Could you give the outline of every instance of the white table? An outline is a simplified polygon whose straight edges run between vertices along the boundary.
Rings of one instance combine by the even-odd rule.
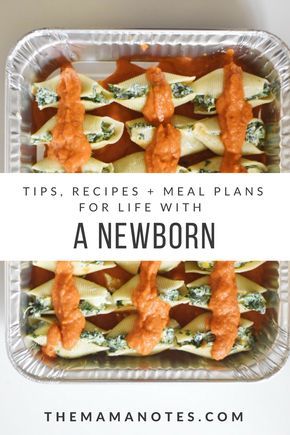
[[[5,342],[2,319],[0,342],[0,391],[1,395],[0,416],[0,430],[5,435],[17,435],[78,434],[82,432],[88,434],[157,434],[165,432],[169,435],[178,433],[203,435],[207,434],[224,435],[290,435],[290,362],[274,377],[258,383],[135,383],[128,384],[112,383],[41,384],[29,381],[16,372],[8,360],[5,349]],[[77,3],[72,0],[1,0],[1,42],[0,49],[1,63],[4,63],[8,51],[23,34],[35,28],[47,27],[94,28],[143,28],[149,27],[162,28],[247,28],[265,29],[279,36],[290,45],[290,33],[289,24],[290,4],[288,0],[178,0],[174,6],[172,1],[158,0],[148,0],[141,2],[126,0],[84,0]],[[200,417],[207,411],[244,411],[244,422],[235,424],[227,423],[142,423],[138,424],[129,423],[45,423],[43,411],[101,411],[105,413],[110,410],[114,412],[157,411],[184,411],[193,410]],[[3,319],[3,292],[1,292],[0,308]],[[3,155],[3,146],[0,151],[0,162]],[[3,87],[1,86],[1,98],[3,103]],[[3,69],[0,76],[3,84]]]

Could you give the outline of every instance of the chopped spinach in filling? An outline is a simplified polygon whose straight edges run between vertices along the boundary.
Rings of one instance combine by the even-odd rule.
[[[88,133],[86,136],[89,143],[96,143],[101,141],[108,140],[114,135],[115,131],[113,124],[111,124],[107,122],[102,121],[101,126],[101,131],[97,133]]]
[[[51,304],[51,298],[42,298],[38,299],[34,299],[36,300],[32,302],[29,302],[28,306],[25,312],[25,314],[30,315],[28,316],[38,317],[46,312],[50,311],[52,309]]]
[[[246,328],[242,326],[238,327],[238,332],[237,337],[234,344],[231,352],[241,350],[250,350],[253,345],[254,341],[254,337],[252,333],[251,328]]]
[[[122,350],[128,349],[128,345],[124,334],[122,334],[112,338],[107,338],[107,344],[109,348],[109,352],[112,353]]]
[[[181,98],[193,93],[193,89],[189,86],[181,83],[172,83],[171,86],[172,96],[175,98]]]
[[[57,93],[49,89],[41,87],[40,86],[37,90],[35,97],[37,103],[39,107],[41,107],[56,103],[59,99]]]
[[[261,314],[265,314],[266,310],[266,301],[262,294],[257,292],[255,293],[239,294],[238,296],[238,300],[239,304],[249,310],[254,311],[260,312]]]
[[[205,332],[197,332],[193,334],[192,333],[191,331],[186,331],[186,335],[188,336],[188,340],[183,341],[183,342],[179,344],[184,345],[192,345],[196,347],[197,348],[201,347],[202,345],[206,345],[214,342],[216,336],[209,331]]]
[[[33,145],[37,145],[43,143],[47,143],[51,142],[52,138],[52,136],[51,132],[46,132],[39,136],[31,136],[31,142]]]
[[[141,85],[136,83],[134,84],[128,88],[121,88],[115,85],[109,84],[109,89],[113,94],[114,98],[121,100],[133,99],[134,98],[142,97],[147,94],[148,90],[148,85]]]
[[[129,130],[132,131],[132,129],[137,129],[150,128],[150,129],[154,127],[145,121],[139,121],[133,124],[134,125],[129,126]]]
[[[207,95],[196,95],[193,100],[194,103],[197,109],[208,112],[208,113],[215,112],[216,108],[215,106],[216,100],[213,96]]]
[[[135,134],[137,135],[136,139],[140,141],[145,140],[146,136],[146,135],[150,134],[150,130],[154,129],[153,128],[153,126],[146,122],[139,121],[134,124],[128,127],[130,135]],[[137,131],[140,129],[142,131]],[[133,130],[137,130],[135,131],[133,133]]]
[[[93,88],[93,94],[89,96],[87,96],[81,97],[81,100],[88,101],[90,101],[94,103],[100,104],[104,103],[105,104],[110,102],[110,98],[108,98],[102,90],[99,90],[99,88],[95,86]]]
[[[99,346],[105,346],[107,345],[106,340],[103,334],[99,331],[88,331],[86,330],[82,332],[80,336],[81,339],[84,339],[95,344]]]
[[[252,120],[254,121],[250,121],[247,127],[246,136],[246,142],[251,143],[258,147],[262,146],[265,140],[266,134],[265,128],[263,122],[259,120]]]
[[[160,298],[165,301],[177,301],[179,299],[180,295],[180,293],[178,289],[170,289],[165,292],[160,294]]]
[[[97,307],[92,304],[89,301],[83,300],[80,303],[79,308],[85,316],[93,315],[94,314],[98,314],[101,310],[105,308],[105,305],[103,304]]]
[[[160,342],[163,344],[168,344],[168,345],[173,343],[174,341],[175,336],[175,332],[174,328],[170,327],[165,329],[164,328]]]
[[[192,345],[198,348],[202,346],[210,345],[214,342],[216,337],[211,331],[203,332],[197,332],[193,334],[191,331],[186,331],[186,335],[188,336],[188,339],[179,343],[180,346],[188,345]],[[240,326],[238,329],[238,334],[231,352],[241,350],[247,350],[251,348],[254,342],[254,338],[251,329]]]
[[[198,304],[198,305],[207,306],[210,300],[211,294],[211,287],[208,285],[200,285],[202,286],[188,288],[188,298],[189,296],[190,301],[193,305]]]
[[[214,266],[214,263],[216,262],[197,262],[199,269],[206,271],[212,271]],[[238,269],[248,263],[246,262],[235,262],[234,265],[235,268]]]
[[[202,270],[207,271],[212,270],[214,266],[214,262],[197,262],[198,267]]]
[[[270,83],[269,82],[265,82],[264,85],[263,90],[259,93],[252,96],[247,99],[249,101],[257,99],[262,99],[269,96],[272,90],[272,87]]]

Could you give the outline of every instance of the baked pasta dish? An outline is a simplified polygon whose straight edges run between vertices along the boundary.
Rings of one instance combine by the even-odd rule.
[[[132,261],[128,262],[98,261],[83,262],[77,261],[34,261],[32,272],[31,289],[27,290],[29,304],[25,311],[28,326],[25,340],[28,347],[38,346],[44,355],[50,358],[74,358],[104,352],[110,356],[131,355],[150,355],[167,350],[182,351],[212,359],[221,360],[235,353],[251,350],[255,343],[255,337],[271,312],[271,291],[263,286],[266,263],[256,261],[242,262],[235,261],[193,262]]]
[[[30,143],[38,148],[37,161],[31,169],[35,172],[115,172],[135,173],[150,172],[182,173],[197,172],[267,172],[267,158],[263,149],[266,135],[263,107],[273,100],[273,85],[266,79],[253,74],[249,66],[240,64],[232,49],[226,52],[193,58],[186,57],[146,59],[157,65],[144,69],[134,63],[134,59],[118,59],[115,72],[100,82],[76,71],[72,64],[65,63],[58,74],[48,79],[34,83],[31,88],[33,99],[33,132]]]
[[[233,50],[195,58],[186,57],[145,59],[157,64],[144,70],[132,59],[119,59],[114,73],[100,81],[78,73],[72,64],[65,63],[58,74],[32,84],[34,132],[31,136],[31,145],[37,147],[37,161],[32,168],[33,172],[148,173],[239,173],[267,171],[267,157],[263,149],[266,135],[263,107],[274,100],[273,87],[267,79],[258,76],[236,58]],[[254,346],[255,336],[267,314],[267,297],[269,290],[263,286],[264,264],[258,261],[174,262],[150,261],[125,262],[103,261],[77,262],[62,261],[34,262],[28,306],[25,313],[28,318],[27,344],[38,346],[46,357],[74,358],[104,351],[108,356],[125,355],[149,355],[167,350],[182,351],[216,360],[222,360],[232,354],[249,350]]]

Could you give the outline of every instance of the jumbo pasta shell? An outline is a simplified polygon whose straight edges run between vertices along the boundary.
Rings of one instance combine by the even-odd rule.
[[[73,269],[73,275],[80,276],[92,273],[101,270],[110,268],[115,267],[115,263],[110,261],[71,261]],[[33,265],[50,271],[55,272],[57,263],[56,261],[33,261]]]
[[[48,158],[44,158],[32,166],[32,171],[39,173],[64,173],[65,171],[64,167],[56,160],[53,160]],[[106,163],[91,157],[81,168],[81,173],[112,173],[114,170],[112,163]]]
[[[212,117],[210,118],[206,118],[196,122],[194,127],[194,131],[193,133],[196,139],[200,141],[205,147],[209,149],[214,153],[218,155],[224,155],[224,145],[220,137],[221,131],[219,126],[218,117]],[[248,142],[244,142],[242,149],[242,155],[260,154],[264,152],[253,144]]]
[[[184,292],[184,280],[174,280],[158,275],[157,274],[156,283],[159,296],[166,300],[170,305],[175,305],[176,303],[180,303],[180,299],[181,299]],[[136,275],[128,281],[122,286],[112,294],[112,299],[115,305],[120,307],[129,308],[128,307],[134,308],[132,301],[132,296],[134,291],[138,285],[140,279],[140,275]],[[174,291],[180,290],[180,296],[179,300],[171,300],[165,297]]]
[[[116,261],[117,264],[122,268],[128,272],[134,275],[138,273],[141,261],[134,261],[122,262]],[[176,262],[170,261],[162,261],[160,265],[159,270],[160,273],[164,272],[168,272],[176,267],[180,264],[180,261],[174,261]]]
[[[81,82],[81,100],[86,110],[90,110],[110,104],[113,101],[112,94],[102,87],[99,83],[88,77],[82,74],[78,74]],[[32,94],[34,95],[40,110],[50,107],[58,107],[57,87],[60,79],[60,75],[58,75],[42,82],[34,83],[31,88]]]
[[[197,121],[190,118],[178,115],[174,115],[171,121],[172,125],[180,132],[180,137],[181,157],[184,156],[197,153],[206,149],[207,147],[201,142],[197,139],[194,133],[194,127]],[[148,122],[143,118],[139,118],[126,122],[126,127],[132,141],[144,149],[152,142],[156,128]]]
[[[239,274],[236,274],[236,280],[238,292],[239,309],[241,313],[249,311],[255,311],[264,312],[266,306],[266,302],[262,295],[268,290],[251,280]],[[211,289],[209,275],[206,275],[187,284],[186,285],[188,292],[185,296],[191,305],[207,309],[211,295]],[[252,303],[250,298],[247,304],[245,297],[252,298]]]
[[[103,117],[86,114],[84,119],[83,130],[93,150],[102,148],[106,145],[116,143],[122,136],[124,128],[124,124],[107,116]],[[52,131],[56,124],[57,120],[57,116],[53,116],[36,132],[31,137],[31,144],[36,145],[49,143],[52,139]]]
[[[185,272],[187,273],[191,273],[210,274],[213,269],[213,266],[214,262],[200,262],[189,261],[185,262]],[[237,262],[236,261],[237,265],[235,268],[236,273],[240,273],[248,271],[256,268],[263,264],[263,261],[248,261],[246,262]]]
[[[202,162],[197,163],[188,167],[189,172],[200,173],[216,173],[220,172],[220,169],[222,161],[222,157],[214,157],[202,161]],[[240,164],[246,169],[248,173],[263,173],[267,172],[267,167],[262,163],[258,161],[250,160],[242,158]]]
[[[195,81],[192,86],[196,98],[198,96],[207,96],[211,97],[215,100],[222,94],[224,85],[224,68],[219,68],[209,73]],[[243,83],[245,99],[247,99],[253,107],[273,101],[273,95],[271,94],[262,98],[253,98],[263,93],[265,85],[269,85],[268,80],[249,73],[243,72]],[[196,103],[194,108],[194,112],[199,114],[216,113],[215,106],[215,102],[210,112]]]
[[[145,73],[115,85],[109,85],[110,89],[113,94],[115,101],[124,106],[132,110],[141,112],[145,105],[149,88],[149,84]],[[170,85],[180,84],[186,86],[186,92],[180,93],[180,97],[174,97],[175,92],[172,90],[172,100],[175,107],[176,107],[192,100],[193,96],[192,84],[195,78],[194,76],[184,76],[168,73],[164,73],[167,81]]]
[[[78,341],[72,349],[65,349],[61,344],[55,347],[56,352],[57,356],[68,359],[71,359],[97,353],[103,351],[107,349],[106,342],[104,339],[103,345],[99,345],[95,341],[84,338],[83,339],[82,334]],[[36,343],[40,346],[45,346],[47,343],[47,334],[50,326],[55,322],[49,318],[41,317],[43,318],[39,319],[40,327],[35,329],[32,334],[28,334],[25,338],[26,344],[30,347],[32,343]],[[104,331],[96,326],[90,322],[86,321],[85,327],[83,332],[87,332],[98,333],[102,335],[104,334]]]

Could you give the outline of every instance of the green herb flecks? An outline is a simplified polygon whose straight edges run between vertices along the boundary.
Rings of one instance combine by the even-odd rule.
[[[88,331],[86,330],[81,333],[80,338],[96,344],[99,346],[107,346],[107,342],[106,339],[102,333],[103,332],[97,331]]]
[[[246,142],[250,143],[260,148],[262,148],[263,145],[265,140],[266,134],[265,127],[263,122],[259,120],[254,120],[250,121],[247,127],[246,136]]]
[[[263,88],[263,90],[259,93],[252,96],[246,99],[249,101],[251,101],[257,99],[262,99],[267,97],[271,94],[272,88],[271,84],[269,82],[265,82]]]
[[[117,337],[107,338],[107,343],[109,348],[109,352],[112,353],[122,350],[124,350],[128,348],[128,345],[124,334],[120,334],[122,335],[118,335]]]
[[[162,344],[166,344],[168,345],[173,344],[175,336],[175,332],[174,328],[170,327],[165,329],[164,330],[160,341]]]
[[[114,135],[115,131],[113,124],[111,124],[107,122],[102,121],[101,126],[101,131],[97,133],[88,133],[86,136],[89,143],[95,143],[103,141],[108,140]]]
[[[171,86],[172,96],[175,98],[182,98],[193,93],[193,89],[189,86],[181,83],[172,83]]]
[[[198,287],[189,287],[188,290],[188,296],[190,300],[191,304],[195,305],[197,304],[203,306],[207,306],[209,302],[211,295],[211,287],[208,285],[202,285]]]
[[[266,310],[266,301],[262,294],[257,292],[255,293],[238,294],[238,300],[239,304],[246,308],[247,310],[256,311],[262,314],[265,314]]]
[[[142,85],[135,83],[136,84],[132,84],[129,88],[121,88],[115,85],[109,84],[109,90],[112,92],[115,99],[124,100],[142,97],[147,94],[148,90],[148,85]]]
[[[210,332],[211,331],[205,332],[197,332],[193,334],[192,335],[191,331],[187,331],[186,334],[189,338],[187,340],[182,342],[181,345],[192,345],[196,347],[197,348],[201,347],[202,345],[206,345],[212,343],[215,339],[215,335]]]
[[[194,103],[196,107],[199,111],[201,111],[209,113],[215,112],[216,108],[215,103],[216,103],[216,99],[213,97],[209,95],[196,95],[193,100]]]
[[[170,302],[171,301],[178,301],[179,297],[180,297],[180,293],[178,289],[170,289],[165,292],[160,294],[160,297],[162,300]]]
[[[42,87],[38,87],[37,90],[35,97],[36,100],[39,107],[44,107],[48,105],[56,103],[59,99],[57,93],[49,89]]]

